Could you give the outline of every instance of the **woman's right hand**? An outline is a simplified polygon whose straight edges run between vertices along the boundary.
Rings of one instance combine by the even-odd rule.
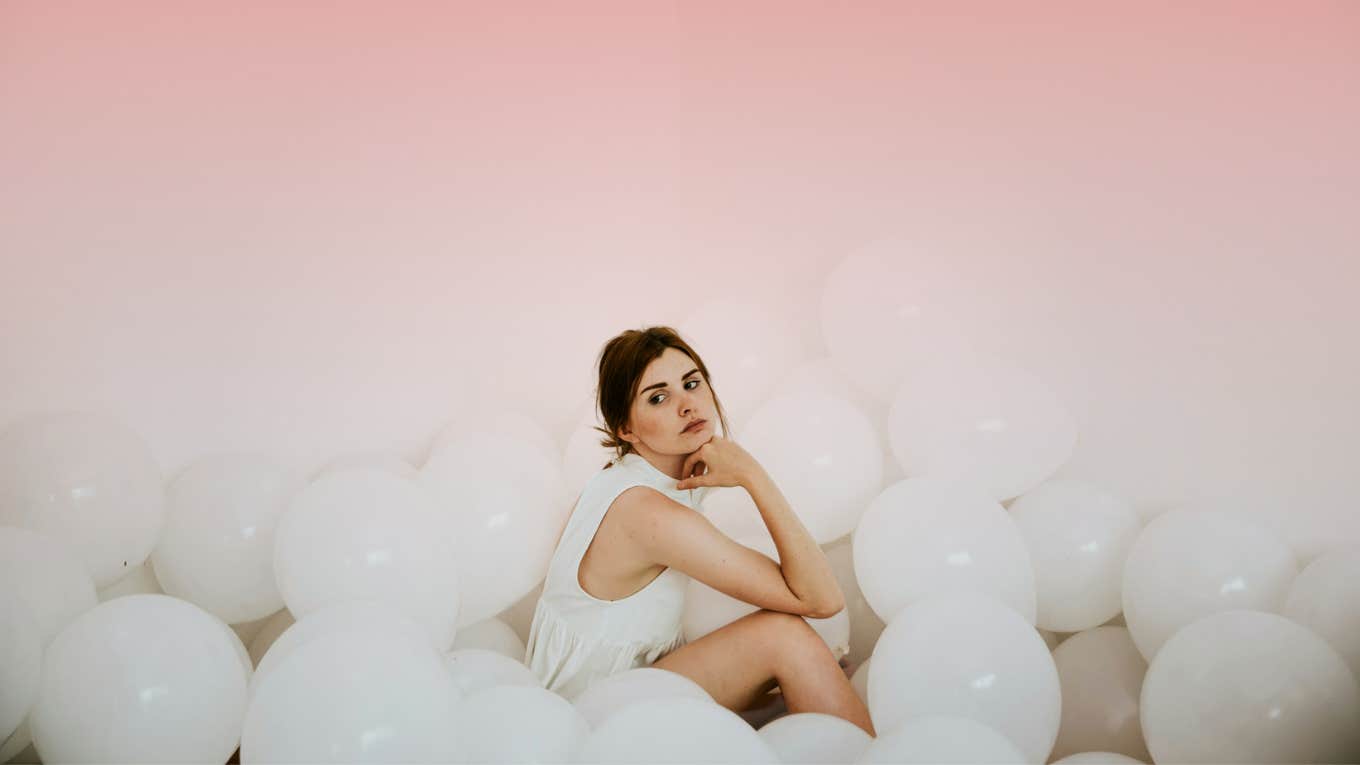
[[[712,438],[687,457],[682,468],[682,478],[677,484],[677,488],[682,490],[703,487],[730,487],[745,486],[764,469],[741,445],[722,436],[715,434]]]

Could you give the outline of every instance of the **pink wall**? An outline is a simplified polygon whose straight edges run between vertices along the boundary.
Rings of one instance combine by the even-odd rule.
[[[527,380],[588,386],[592,355],[614,331],[643,322],[678,322],[703,298],[729,295],[780,301],[811,356],[825,353],[817,327],[818,286],[842,256],[880,236],[926,241],[928,268],[968,274],[979,296],[1006,316],[1004,352],[1047,372],[1083,420],[1082,444],[1065,472],[1107,481],[1144,503],[1212,496],[1269,521],[1306,554],[1360,537],[1355,435],[1360,429],[1357,284],[1360,259],[1360,4],[1349,2],[732,3],[714,2],[220,4],[4,2],[0,12],[0,425],[41,408],[92,406],[115,412],[145,435],[168,472],[211,449],[259,449],[312,466],[340,452],[391,448],[418,460],[434,429],[497,390],[562,434],[574,419]]]

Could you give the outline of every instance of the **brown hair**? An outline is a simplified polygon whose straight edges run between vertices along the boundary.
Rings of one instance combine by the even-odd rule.
[[[711,376],[702,359],[675,330],[667,326],[653,326],[648,328],[627,330],[607,341],[598,359],[597,408],[606,427],[595,429],[607,436],[599,442],[603,447],[616,449],[616,460],[632,450],[632,445],[616,435],[627,422],[631,412],[631,405],[640,385],[642,375],[649,364],[664,353],[667,348],[676,348],[691,358],[712,390]],[[714,400],[725,437],[732,437],[722,406],[714,390]],[[612,461],[603,467],[611,467]]]

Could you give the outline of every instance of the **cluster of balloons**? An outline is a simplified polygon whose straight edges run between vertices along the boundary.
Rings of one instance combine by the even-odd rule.
[[[765,466],[829,558],[848,602],[841,614],[809,621],[836,655],[858,665],[851,683],[869,707],[878,738],[839,718],[813,713],[787,714],[757,728],[681,675],[645,666],[610,676],[570,699],[546,690],[526,666],[521,604],[532,603],[578,490],[606,462],[590,411],[564,443],[528,415],[490,406],[441,430],[421,467],[387,454],[348,455],[307,476],[258,454],[208,454],[164,480],[145,443],[121,423],[94,413],[58,412],[22,418],[0,436],[0,763],[31,747],[45,761],[226,762],[239,747],[240,762],[1155,762],[1343,762],[1360,755],[1360,549],[1337,549],[1300,571],[1292,551],[1268,533],[1224,509],[1176,508],[1150,518],[1098,484],[1054,477],[1077,445],[1076,420],[1038,375],[975,352],[940,281],[884,284],[885,250],[870,249],[845,261],[827,280],[820,319],[829,357],[804,361],[778,321],[740,303],[706,305],[679,328],[730,386],[718,386],[743,445]],[[707,492],[702,510],[728,535],[776,559],[779,555],[748,493],[721,487]],[[692,580],[682,619],[691,641],[756,609]]]

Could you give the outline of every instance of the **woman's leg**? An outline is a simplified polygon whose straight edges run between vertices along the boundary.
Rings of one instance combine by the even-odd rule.
[[[765,701],[765,694],[777,684],[790,713],[817,712],[838,716],[859,726],[871,735],[876,735],[867,709],[855,693],[845,672],[823,640],[801,616],[760,609],[658,659],[652,666],[676,672],[690,678],[710,693],[719,704],[736,712],[742,712]]]

